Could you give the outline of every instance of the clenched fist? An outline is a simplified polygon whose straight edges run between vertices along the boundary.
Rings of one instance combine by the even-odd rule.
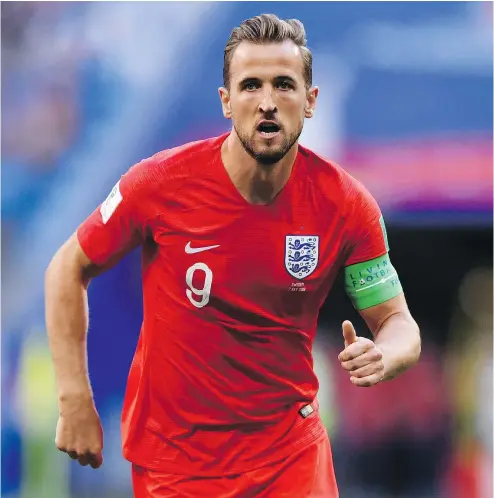
[[[59,450],[66,453],[73,459],[78,461],[80,465],[84,466],[91,465],[92,468],[97,469],[102,465],[103,461],[102,451],[103,447],[103,434],[102,427],[99,416],[94,405],[93,401],[90,399],[85,401],[77,400],[65,401],[61,404],[60,415],[57,423],[55,444]]]
[[[366,338],[361,337],[357,337],[354,327],[350,321],[345,321],[342,326],[345,345],[345,349],[339,354],[338,359],[340,360],[342,367],[350,373],[350,379],[353,384],[360,387],[369,387],[381,382],[384,378],[384,368],[382,351],[376,346],[374,342]]]

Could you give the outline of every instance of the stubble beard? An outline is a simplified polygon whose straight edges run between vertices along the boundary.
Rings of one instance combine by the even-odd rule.
[[[282,159],[283,159],[297,141],[302,133],[302,124],[297,131],[289,136],[284,136],[281,144],[274,149],[261,151],[255,150],[254,142],[255,140],[254,135],[256,131],[250,136],[241,132],[234,123],[233,125],[236,133],[245,151],[259,164],[263,166],[271,166],[277,163]]]

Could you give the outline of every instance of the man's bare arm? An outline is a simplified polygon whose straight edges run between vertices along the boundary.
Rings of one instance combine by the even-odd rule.
[[[350,379],[354,385],[362,387],[369,387],[385,380],[391,380],[412,366],[418,361],[421,350],[421,341],[419,327],[409,312],[404,295],[401,293],[395,297],[375,306],[359,311],[374,336],[374,341],[358,336],[351,322],[347,321],[343,322],[343,334],[346,348],[340,353],[339,358],[343,368],[350,373]]]
[[[403,293],[383,303],[365,310],[359,311],[374,336],[374,344],[382,351],[384,366],[384,380],[391,380],[412,366],[418,361],[421,350],[421,341],[419,327],[409,311],[404,294]]]
[[[54,366],[58,395],[59,417],[57,425],[55,443],[58,449],[64,452],[84,466],[89,465],[96,469],[103,464],[103,433],[101,423],[93,400],[92,391],[88,374],[87,349],[88,307],[87,289],[91,279],[112,266],[96,267],[84,253],[75,233],[55,254],[46,272],[45,287],[45,299],[47,332]],[[119,259],[115,258],[113,264]]]
[[[92,398],[92,393],[88,375],[86,341],[88,325],[88,306],[87,289],[91,278],[101,273],[105,268],[96,267],[84,253],[80,246],[74,233],[57,252],[48,266],[45,277],[45,308],[47,332],[54,365],[59,401],[79,398],[83,399]]]

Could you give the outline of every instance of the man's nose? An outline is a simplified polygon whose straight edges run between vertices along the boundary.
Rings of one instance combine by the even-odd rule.
[[[276,105],[273,97],[272,90],[273,89],[266,89],[263,94],[262,99],[259,105],[259,110],[263,113],[273,113],[277,111]]]

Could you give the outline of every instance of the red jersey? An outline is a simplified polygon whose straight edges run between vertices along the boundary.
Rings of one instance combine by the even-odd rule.
[[[386,253],[378,206],[365,189],[344,170],[300,146],[289,181],[270,205],[250,205],[232,184],[221,160],[221,146],[228,134],[159,153],[135,165],[121,178],[105,202],[78,228],[78,238],[83,250],[94,263],[101,266],[141,245],[144,310],[142,329],[128,379],[122,419],[124,457],[142,467],[178,474],[213,475],[240,473],[269,463],[318,438],[325,431],[317,411],[303,419],[299,411],[305,404],[314,403],[318,388],[311,352],[319,311],[341,267],[377,257]]]

